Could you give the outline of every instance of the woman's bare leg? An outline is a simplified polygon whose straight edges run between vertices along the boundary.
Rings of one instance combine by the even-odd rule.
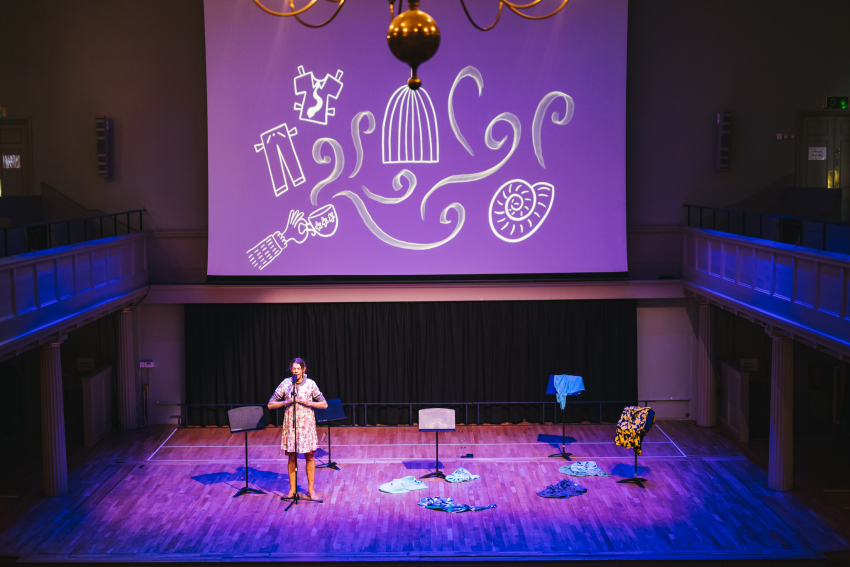
[[[296,466],[297,454],[295,453],[288,453],[289,458],[288,463],[288,472],[290,487],[287,497],[290,498],[294,496],[297,490]]]
[[[308,497],[312,499],[315,497],[314,481],[315,479],[315,453],[305,453],[308,484]]]

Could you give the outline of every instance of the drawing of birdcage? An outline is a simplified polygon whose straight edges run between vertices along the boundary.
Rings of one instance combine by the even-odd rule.
[[[382,163],[439,163],[439,141],[436,114],[431,100],[424,88],[414,90],[405,85],[396,90],[388,102],[384,116],[382,130]]]

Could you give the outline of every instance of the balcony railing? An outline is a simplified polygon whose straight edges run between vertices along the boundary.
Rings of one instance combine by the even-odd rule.
[[[3,257],[95,240],[143,230],[143,215],[145,208],[131,211],[66,220],[33,223],[0,229],[2,240],[1,252]]]
[[[763,239],[820,250],[850,255],[850,222],[830,221],[780,215],[749,212],[685,204],[687,212],[687,226],[708,229],[744,236]]]

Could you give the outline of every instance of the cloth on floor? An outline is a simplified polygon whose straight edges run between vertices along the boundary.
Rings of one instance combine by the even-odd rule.
[[[572,476],[610,476],[610,474],[602,471],[594,461],[576,461],[567,466],[563,466],[559,468],[559,472]]]
[[[449,497],[424,497],[417,504],[421,507],[453,513],[458,513],[470,511],[480,511],[498,507],[494,504],[483,506],[474,506],[466,504],[457,504]]]
[[[379,488],[380,491],[388,493],[404,493],[415,490],[419,490],[428,488],[426,484],[412,476],[406,476],[406,477],[395,479],[388,483],[382,484]]]
[[[615,436],[615,443],[625,448],[634,448],[637,455],[641,455],[641,443],[647,428],[653,422],[647,423],[648,416],[651,411],[654,419],[654,414],[650,407],[627,406],[625,407],[617,424]]]
[[[585,493],[587,490],[576,482],[568,479],[564,479],[553,485],[551,485],[541,491],[537,492],[538,496],[549,498],[567,498]]]
[[[562,411],[565,407],[566,401],[566,396],[573,395],[578,395],[580,392],[585,390],[582,377],[569,375],[563,374],[565,375],[554,375],[554,383],[556,391],[556,399],[560,404]]]
[[[445,480],[451,483],[456,483],[469,481],[481,478],[479,475],[474,475],[464,468],[460,467],[451,474],[446,476]]]

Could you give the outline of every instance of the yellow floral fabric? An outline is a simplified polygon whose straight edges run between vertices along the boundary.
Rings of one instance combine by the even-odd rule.
[[[615,436],[615,443],[625,448],[634,448],[638,456],[641,454],[641,443],[646,425],[647,417],[651,407],[626,406],[617,424]]]

